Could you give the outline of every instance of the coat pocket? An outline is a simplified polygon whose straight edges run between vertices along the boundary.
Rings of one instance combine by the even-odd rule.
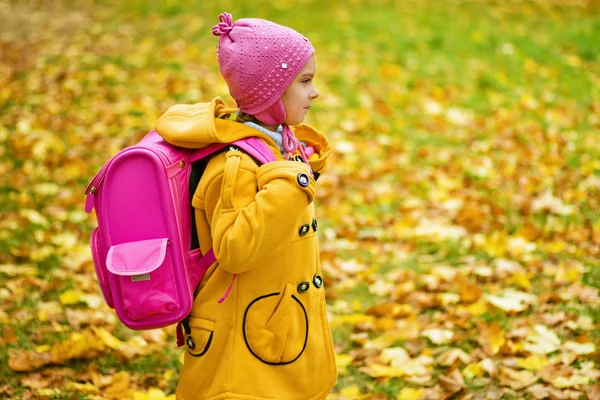
[[[196,357],[202,356],[209,350],[213,338],[215,322],[209,320],[193,317],[189,317],[188,321],[190,330],[190,333],[186,333],[185,338],[186,347],[189,354]]]
[[[297,360],[305,349],[308,337],[308,319],[306,309],[300,301],[294,294],[294,287],[288,283],[283,292],[274,293],[259,297],[252,301],[245,311],[243,325],[243,332],[245,341],[250,352],[261,361],[273,365],[282,365],[289,364]]]

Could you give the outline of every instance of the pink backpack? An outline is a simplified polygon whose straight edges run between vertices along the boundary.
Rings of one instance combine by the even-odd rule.
[[[97,277],[108,306],[115,309],[119,319],[131,329],[149,329],[162,327],[182,321],[189,313],[193,304],[195,289],[207,270],[215,261],[212,249],[202,257],[197,241],[190,197],[210,156],[227,146],[234,146],[254,157],[261,165],[275,160],[273,153],[261,139],[255,137],[243,139],[229,144],[215,144],[199,150],[180,148],[169,144],[152,130],[137,144],[120,151],[106,163],[87,187],[86,213],[95,208],[98,224],[91,236],[91,248]],[[189,184],[193,169],[196,181]]]

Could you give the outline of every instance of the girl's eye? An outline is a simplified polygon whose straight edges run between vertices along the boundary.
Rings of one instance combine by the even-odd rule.
[[[306,79],[301,82],[305,83],[308,83],[312,80],[310,79]]]

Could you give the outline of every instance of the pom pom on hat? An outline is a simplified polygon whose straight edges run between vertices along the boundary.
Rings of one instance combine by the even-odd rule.
[[[255,18],[238,19],[234,24],[231,14],[224,12],[219,17],[219,23],[212,28],[212,33],[219,38],[217,54],[220,71],[228,85],[231,96],[235,99],[241,111],[253,115],[263,123],[271,125],[285,123],[286,116],[281,97],[294,78],[314,52],[313,46],[304,36],[292,29],[266,20]]]

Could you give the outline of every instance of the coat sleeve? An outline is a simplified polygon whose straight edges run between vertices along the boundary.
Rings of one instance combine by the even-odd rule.
[[[218,175],[208,184],[204,202],[207,217],[210,222],[214,253],[221,268],[231,273],[241,273],[261,266],[274,254],[283,251],[298,234],[299,222],[308,205],[313,201],[316,185],[307,165],[293,161],[275,161],[261,166],[254,171],[241,167],[243,157],[250,157],[238,150],[231,150],[226,153],[223,175]]]

